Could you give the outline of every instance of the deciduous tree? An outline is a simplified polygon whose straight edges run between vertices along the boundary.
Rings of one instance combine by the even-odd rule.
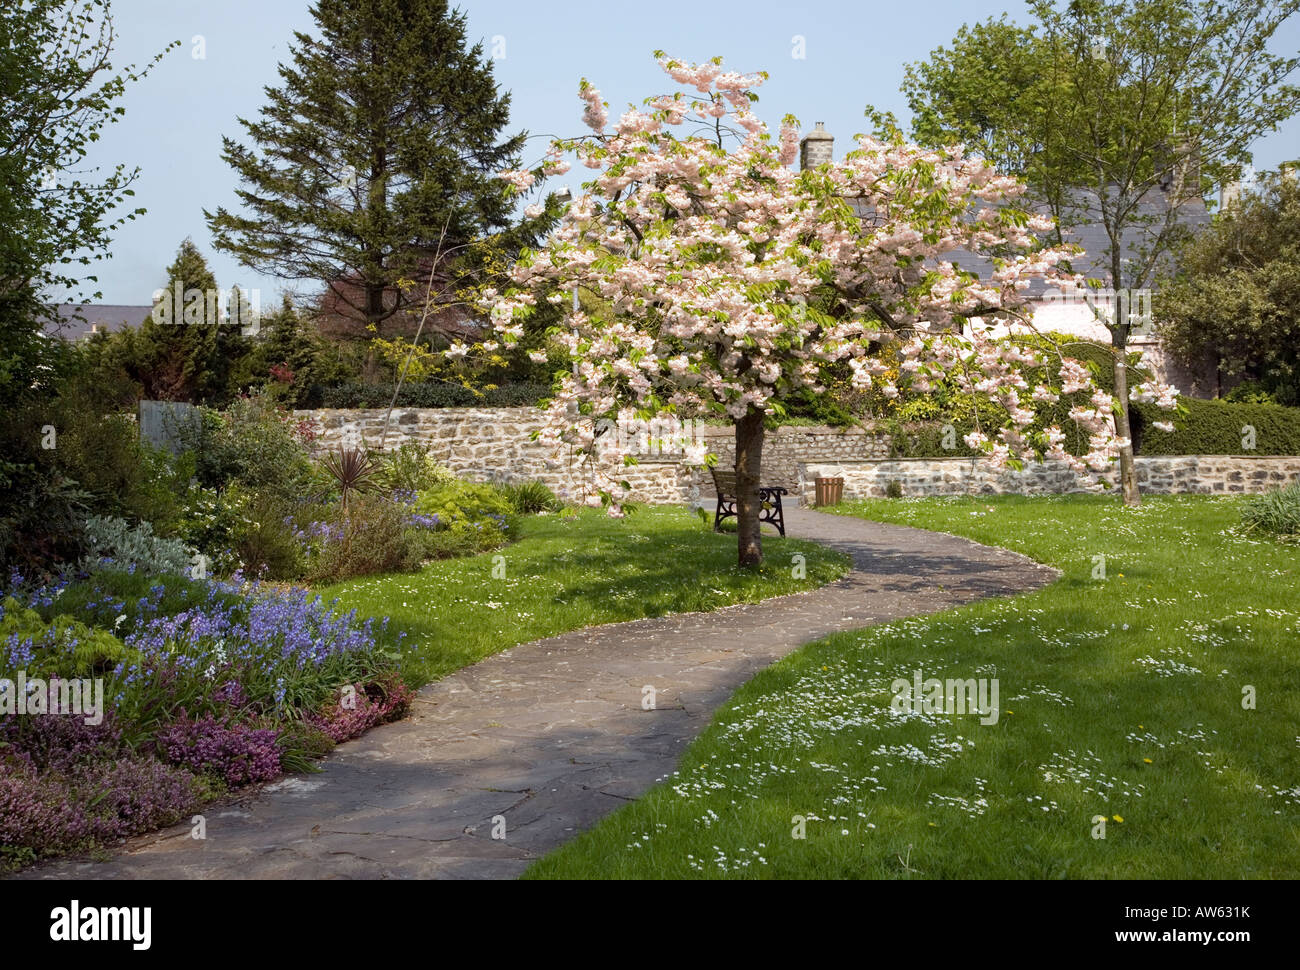
[[[1272,53],[1268,47],[1279,27],[1300,8],[1298,0],[1028,0],[1031,24],[1023,29],[998,20],[960,30],[950,49],[939,48],[926,63],[910,67],[903,88],[914,116],[912,136],[931,147],[965,141],[985,159],[1028,182],[1032,200],[1048,209],[1064,236],[1083,225],[1102,225],[1107,241],[1099,256],[1105,272],[1096,281],[1109,290],[1145,291],[1191,233],[1183,207],[1200,204],[1206,189],[1233,177],[1248,160],[1251,144],[1300,108],[1300,88],[1286,82],[1300,64],[1300,58]],[[1098,318],[1108,326],[1114,349],[1122,492],[1128,504],[1140,502],[1129,434],[1129,383],[1125,356],[1133,321],[1098,306]]]
[[[693,92],[652,97],[611,124],[601,94],[585,80],[580,88],[591,136],[557,143],[538,169],[508,171],[505,178],[525,192],[565,168],[568,150],[595,172],[543,248],[518,260],[507,292],[492,295],[492,316],[503,344],[518,343],[529,318],[546,302],[567,308],[575,287],[599,298],[609,310],[598,317],[571,308],[552,335],[576,363],[560,376],[544,436],[583,455],[593,472],[593,499],[617,513],[630,487],[617,479],[623,444],[601,428],[624,417],[724,417],[735,426],[740,564],[761,562],[758,500],[765,417],[782,412],[782,401],[801,388],[819,392],[825,367],[845,361],[858,387],[881,383],[885,394],[898,394],[899,383],[921,393],[940,375],[954,375],[962,389],[996,400],[1005,424],[974,432],[967,440],[1004,465],[1040,456],[1064,460],[1081,471],[1106,469],[1118,451],[1110,396],[1093,388],[1087,369],[1069,358],[1048,359],[952,326],[973,316],[1010,317],[1023,311],[1028,280],[1051,276],[1068,251],[1039,245],[1051,222],[1015,205],[1023,185],[957,149],[933,150],[867,136],[842,161],[797,174],[790,169],[798,150],[797,122],[788,116],[775,140],[751,109],[764,75],[725,71],[720,59],[692,66],[657,54],[664,71]],[[1091,447],[1082,460],[1066,453],[1059,426],[1034,427],[1036,408],[1069,393],[1093,391],[1070,417],[1089,432]],[[986,255],[997,269],[985,280],[959,269],[949,256],[959,250]],[[898,382],[888,380],[878,350],[892,343],[904,360]],[[703,443],[685,443],[688,461],[708,462]]]

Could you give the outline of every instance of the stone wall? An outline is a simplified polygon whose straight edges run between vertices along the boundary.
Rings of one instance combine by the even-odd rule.
[[[903,496],[945,496],[979,494],[1015,494],[1038,495],[1104,490],[1100,484],[1086,488],[1064,463],[1029,464],[1022,472],[993,468],[986,460],[958,459],[918,459],[853,462],[812,462],[801,465],[803,480],[800,494],[805,504],[812,504],[816,476],[844,478],[844,498],[885,497],[891,481],[899,482]],[[1140,489],[1147,494],[1220,494],[1264,492],[1300,479],[1300,457],[1173,456],[1136,458],[1136,468]]]
[[[890,481],[899,481],[904,495],[1023,494],[1058,494],[1086,490],[1066,465],[1029,465],[1024,472],[993,469],[987,462],[968,458],[889,460],[890,437],[871,429],[787,426],[767,435],[763,453],[764,484],[782,485],[810,504],[817,475],[844,477],[846,498],[885,496]],[[479,480],[513,482],[537,479],[563,495],[573,495],[580,485],[576,467],[531,436],[542,427],[542,412],[532,408],[394,408],[387,436],[387,448],[412,440],[430,446],[435,458],[463,476]],[[1300,478],[1300,458],[1259,458],[1224,456],[1138,457],[1137,468],[1141,488],[1153,494],[1262,492]],[[708,472],[683,467],[672,454],[640,453],[638,465],[625,469],[636,500],[653,504],[691,503],[714,494]],[[376,448],[387,409],[298,411],[296,416],[312,421],[320,432],[319,447],[332,449],[353,440]],[[724,468],[734,463],[734,437],[730,427],[695,425],[693,434],[706,440]]]
[[[532,440],[532,434],[543,427],[541,411],[531,408],[394,408],[384,444],[391,449],[409,440],[430,446],[436,459],[462,475],[479,480],[505,481],[540,480],[559,493],[573,490],[578,481],[573,468],[561,457],[558,461],[548,446]],[[781,428],[767,435],[763,454],[764,484],[782,485],[797,493],[800,486],[800,465],[810,461],[857,461],[886,458],[890,450],[890,437],[867,428],[844,429],[819,426]],[[638,465],[627,468],[625,476],[634,487],[638,501],[657,503],[688,503],[713,492],[709,473],[680,466],[676,456],[639,452]],[[364,409],[297,411],[294,416],[312,421],[320,432],[319,446],[325,450],[360,441],[377,448],[387,409]],[[728,427],[695,424],[692,430],[696,437],[706,439],[723,466],[735,464],[734,431]]]
[[[533,408],[394,408],[383,445],[393,449],[408,441],[430,446],[434,458],[460,475],[474,480],[503,482],[542,481],[562,496],[574,495],[581,477],[571,463],[553,453],[550,447],[531,438],[542,426],[541,412]],[[318,448],[326,450],[362,442],[370,448],[378,447],[387,409],[366,409],[297,411],[294,416],[313,421],[320,433]],[[690,501],[691,477],[680,473],[676,459],[650,460],[626,470],[625,478],[633,485],[637,500],[655,504],[678,503]]]

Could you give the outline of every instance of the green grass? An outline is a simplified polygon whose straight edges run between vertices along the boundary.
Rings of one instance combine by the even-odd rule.
[[[1063,578],[1041,591],[832,637],[807,646],[744,685],[690,749],[672,778],[528,870],[531,877],[1011,878],[1297,878],[1300,864],[1300,549],[1243,533],[1235,500],[1205,497],[1148,497],[1140,509],[1126,510],[1112,497],[875,501],[842,506],[846,514],[946,531],[1020,551],[1063,570]],[[924,678],[998,678],[1000,717],[986,726],[977,714],[891,713],[891,682],[919,670]],[[1096,815],[1108,818],[1104,839],[1093,838]],[[1257,709],[1243,709],[1243,691],[1253,687]],[[794,838],[795,816],[805,817],[805,839]]]
[[[764,535],[765,564],[759,571],[741,570],[736,564],[736,538],[714,534],[693,512],[677,507],[644,507],[619,521],[598,510],[584,510],[572,517],[553,515],[521,517],[519,541],[490,554],[435,562],[417,573],[350,580],[319,589],[326,601],[338,597],[342,608],[356,608],[361,616],[390,617],[389,632],[406,632],[407,674],[417,682],[435,679],[510,646],[588,626],[691,611],[705,611],[813,588],[837,579],[850,567],[848,557],[813,543]],[[805,578],[793,577],[792,556],[805,556]]]

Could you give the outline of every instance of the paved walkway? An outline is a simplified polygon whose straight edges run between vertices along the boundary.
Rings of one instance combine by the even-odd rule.
[[[739,685],[798,646],[825,635],[1042,586],[1057,574],[1018,555],[951,536],[804,510],[786,512],[789,534],[825,543],[853,555],[854,568],[845,578],[822,589],[702,614],[688,614],[596,627],[518,646],[423,688],[409,717],[341,746],[324,761],[322,774],[290,777],[227,806],[208,809],[206,841],[192,840],[188,824],[134,839],[107,862],[60,862],[24,874],[29,878],[494,878],[518,876],[531,861],[565,842],[673,770],[682,751]],[[641,709],[644,685],[656,688],[656,710]],[[491,839],[492,818],[505,817],[506,838]]]

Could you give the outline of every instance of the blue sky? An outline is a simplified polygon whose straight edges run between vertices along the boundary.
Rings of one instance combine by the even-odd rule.
[[[657,0],[653,5],[571,0],[552,5],[516,0],[462,0],[472,38],[505,49],[495,66],[500,88],[512,92],[512,130],[526,129],[536,137],[525,160],[531,163],[544,151],[548,136],[582,134],[577,84],[584,75],[603,92],[615,118],[625,104],[674,87],[650,56],[658,47],[683,60],[699,61],[720,54],[733,69],[770,71],[757,112],[773,127],[785,113],[794,113],[808,130],[819,120],[837,137],[837,155],[848,149],[851,135],[866,128],[863,109],[868,102],[907,117],[898,88],[905,64],[950,41],[960,24],[1007,12],[1019,20],[1024,9],[1020,0],[916,0],[912,2],[772,2],[708,4],[692,0]],[[182,239],[189,235],[208,258],[221,287],[259,288],[263,308],[277,303],[286,282],[256,275],[213,247],[201,210],[234,205],[235,175],[220,159],[221,135],[242,136],[237,117],[254,118],[264,100],[263,86],[278,84],[277,64],[288,59],[293,30],[312,31],[308,0],[114,0],[113,9],[118,37],[116,64],[143,63],[173,40],[182,41],[144,81],[127,89],[124,120],[110,127],[90,158],[90,164],[141,166],[135,201],[150,211],[115,234],[111,260],[97,264],[103,303],[147,305]],[[1300,117],[1256,144],[1255,163],[1261,170],[1300,156]],[[1300,50],[1300,22],[1293,19],[1276,37],[1276,50]],[[805,58],[794,57],[796,36],[804,39]],[[577,167],[567,178],[580,182],[586,170]]]

